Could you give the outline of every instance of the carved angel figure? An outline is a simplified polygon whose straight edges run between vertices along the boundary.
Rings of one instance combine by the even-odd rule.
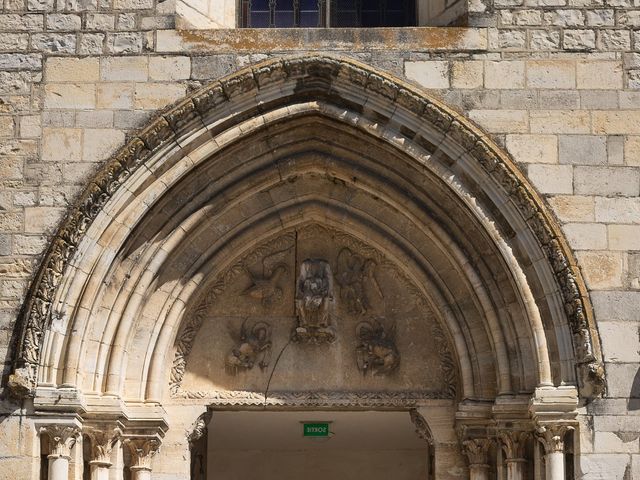
[[[340,298],[346,305],[349,312],[358,315],[362,315],[371,309],[371,295],[377,295],[382,299],[382,292],[378,283],[375,277],[376,262],[371,259],[367,259],[353,252],[348,248],[343,248],[338,255],[337,264],[336,280],[340,287]]]
[[[242,370],[251,370],[257,361],[261,370],[263,370],[269,365],[271,353],[271,326],[265,322],[256,322],[251,329],[247,328],[245,319],[241,327],[239,341],[229,354],[225,362],[225,368],[228,374],[235,375]]]
[[[254,275],[247,268],[247,273],[251,279],[252,284],[243,291],[242,295],[261,301],[262,305],[267,308],[276,303],[280,302],[283,297],[283,291],[280,285],[282,277],[287,273],[288,269],[286,262],[286,255],[290,249],[287,249],[265,256],[262,261],[263,266],[261,275]]]
[[[400,363],[400,355],[395,344],[395,325],[387,332],[379,320],[373,319],[374,320],[360,322],[356,327],[356,335],[359,341],[356,351],[356,356],[358,367],[365,376],[369,371],[374,375],[386,375],[397,369]]]
[[[327,261],[319,259],[307,259],[302,263],[296,289],[296,311],[298,319],[298,326],[294,333],[294,339],[302,339],[327,340],[332,341],[335,337],[335,333],[331,327],[330,306],[333,299],[333,279],[330,266]]]

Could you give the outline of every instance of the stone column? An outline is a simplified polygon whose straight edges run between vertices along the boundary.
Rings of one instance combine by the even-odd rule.
[[[75,443],[80,433],[80,428],[75,425],[54,425],[41,426],[40,433],[49,436],[51,453],[48,456],[48,480],[68,480],[69,476],[69,463],[71,456],[71,449]]]
[[[504,431],[499,433],[499,438],[502,444],[502,448],[505,454],[505,461],[507,468],[507,480],[524,480],[524,467],[526,463],[525,452],[526,443],[532,434],[527,431],[515,431]]]
[[[89,463],[91,470],[91,480],[109,480],[109,470],[111,466],[111,456],[114,445],[117,441],[121,432],[117,428],[109,427],[88,427],[85,431],[91,442],[91,458]]]
[[[151,462],[153,457],[157,452],[160,446],[160,441],[156,438],[142,437],[127,438],[125,442],[131,452],[132,458],[132,465],[130,469],[132,473],[132,480],[151,480]]]
[[[489,467],[487,455],[492,441],[483,437],[478,439],[470,439],[462,442],[463,452],[467,457],[469,461],[470,480],[489,480]]]
[[[565,468],[564,439],[565,435],[572,427],[561,424],[546,424],[538,427],[537,432],[537,438],[543,444],[545,452],[545,459],[546,469],[545,467],[546,480],[565,480]]]

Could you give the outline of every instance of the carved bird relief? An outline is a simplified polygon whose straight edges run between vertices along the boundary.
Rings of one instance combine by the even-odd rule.
[[[280,285],[282,277],[288,272],[288,267],[286,263],[286,257],[291,248],[285,250],[279,251],[264,257],[262,261],[263,266],[261,275],[255,275],[246,268],[247,273],[251,280],[251,285],[240,294],[261,301],[262,305],[267,308],[281,301],[283,297],[283,291]]]
[[[383,299],[382,291],[375,277],[375,272],[377,264],[374,260],[365,258],[345,247],[340,251],[337,261],[337,272],[335,276],[337,282],[340,286],[340,298],[346,305],[349,312],[358,315],[365,315],[371,308],[372,295],[376,295]]]

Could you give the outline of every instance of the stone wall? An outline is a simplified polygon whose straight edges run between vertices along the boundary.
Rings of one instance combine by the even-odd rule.
[[[640,3],[629,0],[499,0],[492,3],[470,1],[469,28],[352,30],[230,31],[175,31],[172,0],[160,3],[150,0],[5,0],[0,20],[0,357],[4,363],[4,379],[10,370],[13,328],[27,289],[52,232],[79,190],[108,156],[155,113],[205,83],[266,57],[313,52],[350,56],[418,84],[477,123],[510,153],[536,188],[546,197],[575,251],[590,290],[604,350],[608,387],[605,397],[582,408],[580,479],[630,479],[640,476],[640,161]],[[15,429],[18,454],[27,455],[20,445],[29,438]],[[3,412],[17,414],[16,406],[6,399]]]

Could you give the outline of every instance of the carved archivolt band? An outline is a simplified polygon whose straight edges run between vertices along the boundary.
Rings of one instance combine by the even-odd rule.
[[[354,61],[327,57],[302,57],[269,61],[240,71],[200,90],[157,118],[115,155],[85,189],[54,238],[28,294],[19,323],[20,332],[15,373],[10,381],[16,393],[27,394],[35,387],[36,372],[40,359],[44,333],[50,326],[53,317],[52,304],[66,269],[88,227],[126,179],[166,144],[186,135],[196,122],[206,121],[208,112],[228,104],[229,111],[235,111],[233,103],[238,96],[243,98],[262,89],[277,90],[279,85],[302,83],[310,85],[317,96],[340,95],[333,87],[336,83],[347,84],[420,119],[466,150],[507,194],[539,242],[553,271],[564,301],[564,307],[572,333],[574,356],[582,377],[582,395],[588,397],[600,394],[604,387],[604,373],[597,335],[586,288],[576,264],[559,228],[537,195],[505,154],[473,126],[414,87],[376,72]],[[292,98],[281,94],[280,103],[292,102]]]

